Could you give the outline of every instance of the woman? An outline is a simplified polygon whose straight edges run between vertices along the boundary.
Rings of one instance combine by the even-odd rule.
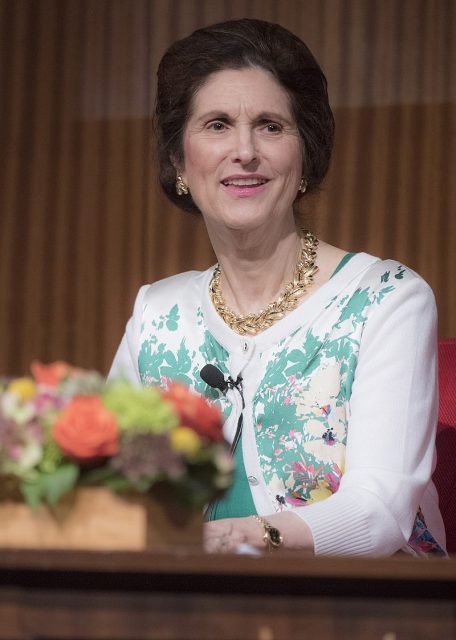
[[[436,408],[435,374],[436,316],[432,292],[417,274],[393,261],[383,261],[363,253],[354,255],[329,245],[299,228],[297,213],[299,200],[318,189],[328,169],[333,140],[334,125],[323,72],[304,43],[279,25],[247,19],[206,27],[169,47],[159,67],[156,113],[161,184],[168,197],[184,210],[202,214],[219,264],[205,272],[187,272],[142,288],[109,375],[126,375],[133,383],[165,385],[171,378],[183,381],[218,404],[226,416],[225,435],[232,442],[237,465],[234,486],[224,500],[210,506],[205,540],[209,551],[231,551],[240,544],[307,549],[317,554],[390,555],[401,549],[443,554],[444,532],[430,475],[433,467]],[[208,373],[200,372],[207,363],[215,366]]]

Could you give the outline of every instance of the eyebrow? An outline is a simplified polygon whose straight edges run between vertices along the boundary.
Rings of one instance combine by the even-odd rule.
[[[274,112],[268,111],[263,111],[258,114],[253,120],[258,122],[267,121],[275,121],[284,122],[290,125],[295,125],[294,121],[290,119],[282,114]],[[215,120],[231,121],[232,117],[224,111],[220,110],[213,110],[203,114],[197,118],[197,123],[206,122],[214,119]]]

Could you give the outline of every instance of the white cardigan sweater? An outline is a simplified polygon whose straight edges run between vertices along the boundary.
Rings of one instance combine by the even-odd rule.
[[[416,513],[421,508],[421,530],[426,522],[424,549],[433,553],[444,547],[445,537],[435,488],[430,479],[435,462],[434,444],[437,413],[436,376],[436,310],[432,291],[418,275],[394,261],[382,261],[363,253],[356,255],[324,285],[302,301],[298,308],[267,330],[251,338],[235,334],[217,315],[208,296],[208,285],[213,269],[202,272],[187,272],[141,288],[110,373],[110,378],[122,375],[134,383],[167,385],[170,379],[180,379],[219,404],[226,417],[225,436],[231,441],[242,405],[236,390],[223,394],[206,386],[198,373],[210,361],[233,378],[243,377],[245,404],[242,442],[245,467],[257,513],[264,515],[292,507],[312,530],[316,554],[387,556],[402,548],[420,552],[420,545],[406,543],[418,535]]]

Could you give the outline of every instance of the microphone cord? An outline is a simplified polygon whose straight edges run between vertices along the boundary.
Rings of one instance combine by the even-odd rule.
[[[230,452],[233,457],[237,446],[241,437],[242,433],[243,425],[243,412],[245,408],[245,402],[244,398],[242,382],[242,378],[238,379],[233,385],[238,391],[241,398],[242,404],[241,412],[239,416],[236,431],[231,445]]]
[[[233,458],[241,437],[243,428],[243,414],[245,407],[245,401],[243,391],[242,378],[240,375],[235,382],[230,375],[226,381],[222,372],[214,365],[208,364],[203,367],[200,373],[201,378],[210,386],[220,390],[225,396],[228,389],[236,389],[240,396],[242,403],[241,411],[238,420],[236,430],[230,449],[230,453]],[[211,520],[215,508],[219,500],[217,498],[212,501],[208,505],[203,518],[207,521]]]

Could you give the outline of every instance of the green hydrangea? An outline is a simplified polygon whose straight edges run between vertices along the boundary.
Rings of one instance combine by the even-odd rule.
[[[164,400],[158,389],[143,387],[135,388],[124,382],[116,382],[107,386],[103,394],[103,404],[116,415],[121,431],[127,431],[150,432],[156,434],[167,432],[178,425],[178,419],[169,403]]]
[[[47,439],[44,444],[43,448],[42,459],[39,465],[40,470],[44,472],[51,473],[55,471],[63,462],[64,458],[60,449],[53,439]]]

